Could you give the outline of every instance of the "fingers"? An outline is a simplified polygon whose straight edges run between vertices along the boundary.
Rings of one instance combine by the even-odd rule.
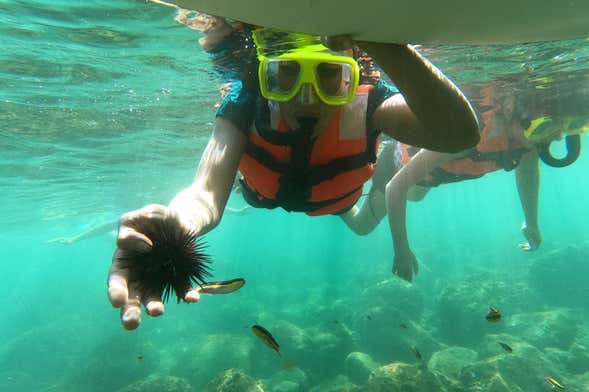
[[[531,249],[531,248],[530,244],[526,242],[527,243],[522,243],[518,244],[518,247],[523,250],[526,251],[532,250]]]
[[[124,305],[121,308],[121,321],[125,329],[129,330],[133,330],[140,326],[142,318],[141,308],[140,307],[142,302],[146,309],[147,314],[153,317],[158,317],[164,314],[165,308],[160,296],[158,295],[154,295],[146,296],[142,301],[139,291],[131,286],[128,290],[129,294]],[[197,289],[193,289],[188,292],[184,298],[186,302],[193,303],[198,302],[200,298],[200,295]]]
[[[412,271],[408,270],[410,271],[404,271],[402,275],[400,275],[403,279],[410,283],[412,283],[413,274]]]
[[[411,268],[406,268],[406,266],[402,266],[399,268],[398,266],[394,266],[393,269],[393,273],[403,279],[410,283],[412,282],[412,277],[413,273]]]
[[[139,296],[145,308],[147,314],[153,317],[158,317],[164,315],[165,308],[161,296],[162,292],[156,290],[154,291],[145,291],[138,293]]]
[[[122,226],[119,228],[119,232],[117,240],[117,247],[123,250],[128,251],[133,251],[143,253],[147,253],[153,248],[153,243],[148,237],[132,228]]]
[[[164,314],[165,308],[160,295],[151,295],[146,297],[143,301],[147,314],[153,317],[158,317]]]
[[[128,291],[129,295],[125,304],[121,308],[120,316],[123,327],[127,330],[134,330],[140,325],[141,321],[141,311],[140,304],[141,306],[140,296],[138,291],[135,287],[130,287]]]
[[[141,311],[140,306],[142,301],[146,309],[147,314],[153,317],[158,317],[164,314],[164,306],[159,295],[154,295],[146,296],[141,300],[142,296],[138,289],[128,287],[126,278],[119,274],[112,274],[109,278],[109,288],[108,286],[109,299],[113,306],[121,309],[121,321],[126,330],[131,330],[136,329],[139,325],[141,321]]]
[[[537,228],[533,227],[528,227],[525,222],[522,226],[522,231],[527,242],[518,244],[521,250],[528,251],[533,251],[539,248],[542,241],[542,238],[540,232]]]
[[[153,204],[140,209],[124,214],[120,220],[119,231],[117,241],[117,246],[121,249],[127,251],[134,251],[144,253],[149,252],[153,246],[153,242],[142,232],[147,228],[151,226],[156,222],[164,221],[168,215],[166,206]]]
[[[127,285],[128,278],[126,270],[117,270],[118,265],[114,263],[111,267],[111,271],[109,272],[108,283],[108,296],[111,303],[115,308],[119,308],[125,305],[129,296],[128,287],[128,283]]]
[[[188,291],[185,296],[184,299],[187,303],[195,303],[199,301],[200,299],[200,286],[199,286]]]
[[[533,244],[530,242],[524,242],[526,243],[522,243],[518,244],[518,247],[524,251],[529,252],[533,251],[539,248],[538,247],[538,246]]]
[[[393,264],[393,273],[403,279],[410,283],[412,282],[413,276],[414,274],[417,275],[419,271],[419,267],[417,259],[413,257],[411,260],[407,260],[403,262],[395,261]]]

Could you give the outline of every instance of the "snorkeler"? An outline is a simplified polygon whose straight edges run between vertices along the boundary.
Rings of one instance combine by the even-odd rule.
[[[358,63],[343,52],[335,52],[320,44],[316,37],[297,35],[298,42],[305,39],[306,46],[288,48],[279,54],[268,50],[267,42],[292,42],[290,34],[264,29],[255,31],[257,72],[244,75],[251,79],[236,82],[218,110],[214,130],[200,161],[194,182],[175,197],[169,206],[153,205],[125,214],[121,217],[117,245],[119,251],[151,252],[152,242],[134,222],[172,222],[184,230],[201,236],[219,225],[237,170],[241,173],[244,198],[254,207],[271,208],[280,207],[288,211],[304,212],[310,215],[346,214],[362,194],[362,186],[374,173],[379,133],[384,133],[398,140],[436,151],[455,152],[474,146],[478,141],[478,123],[472,108],[462,93],[438,70],[410,46],[362,42],[356,43],[371,55],[398,87],[401,93],[383,81],[370,85],[360,85]],[[150,316],[161,316],[165,309],[158,293],[145,293],[138,289],[138,282],[129,280],[129,270],[122,267],[116,251],[109,274],[108,285],[109,298],[114,307],[121,308],[121,319],[125,328],[136,329],[141,321],[141,303]],[[349,38],[327,40],[330,47],[349,48],[354,44]],[[185,302],[197,302],[200,296],[197,290],[191,290],[184,297]]]
[[[575,127],[565,126],[556,120],[550,122],[553,127],[539,127],[539,122],[529,118],[545,118],[541,113],[547,109],[537,108],[525,96],[516,101],[513,94],[506,94],[498,99],[491,88],[486,88],[483,94],[489,94],[493,102],[480,106],[490,108],[481,114],[483,128],[479,144],[474,148],[455,154],[441,153],[400,144],[394,141],[387,143],[378,158],[378,165],[368,197],[360,207],[354,207],[346,222],[358,234],[369,234],[388,213],[395,249],[395,265],[400,269],[396,272],[409,281],[418,271],[418,262],[409,244],[405,223],[407,200],[421,201],[431,188],[442,184],[478,178],[488,173],[502,169],[507,171],[515,169],[516,182],[524,217],[522,232],[526,240],[518,246],[525,251],[535,250],[540,246],[542,239],[538,222],[539,164],[538,148],[560,137],[563,128],[576,135],[589,129],[584,121]],[[571,164],[576,157],[567,159]]]

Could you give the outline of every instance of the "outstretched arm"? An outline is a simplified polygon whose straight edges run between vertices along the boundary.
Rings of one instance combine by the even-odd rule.
[[[408,238],[406,227],[406,213],[407,195],[411,187],[415,185],[427,175],[433,169],[443,163],[457,157],[457,154],[450,154],[442,153],[426,150],[420,150],[389,182],[386,187],[386,204],[394,249],[394,254],[393,273],[406,280],[411,282],[413,275],[418,273],[418,265],[417,260],[411,249]]]
[[[124,214],[120,221],[117,246],[108,278],[108,295],[113,306],[121,309],[121,320],[125,329],[136,329],[141,321],[141,304],[144,304],[147,313],[152,316],[160,316],[165,312],[160,293],[149,293],[141,291],[139,282],[130,280],[130,274],[124,263],[125,252],[147,253],[151,251],[153,244],[150,238],[141,232],[143,228],[156,222],[180,226],[183,230],[201,235],[209,231],[219,223],[233,184],[241,156],[245,148],[247,137],[229,121],[218,116],[213,134],[201,158],[195,179],[192,185],[179,193],[172,201],[168,207],[161,205],[152,205]],[[200,296],[197,290],[190,290],[184,297],[185,302],[197,302]]]
[[[195,179],[191,186],[180,192],[172,201],[169,207],[178,212],[182,220],[188,223],[189,227],[197,227],[199,234],[203,234],[214,228],[219,222],[232,189],[241,157],[245,149],[247,137],[228,120],[218,116],[213,135],[206,148],[201,158]]]

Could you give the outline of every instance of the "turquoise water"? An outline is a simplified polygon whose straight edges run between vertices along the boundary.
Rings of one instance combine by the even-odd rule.
[[[5,286],[0,301],[0,391],[201,391],[227,369],[238,369],[262,384],[265,391],[432,391],[549,391],[543,377],[553,376],[572,390],[589,390],[588,238],[586,228],[589,158],[583,154],[575,164],[562,170],[541,165],[540,222],[544,242],[539,250],[528,254],[518,249],[522,217],[513,173],[496,172],[477,180],[435,188],[423,202],[408,205],[408,228],[413,248],[423,266],[414,285],[407,285],[391,274],[392,247],[386,222],[365,238],[354,235],[337,217],[312,218],[280,211],[249,210],[242,216],[227,214],[218,228],[205,236],[214,259],[214,279],[246,278],[247,285],[234,295],[206,297],[198,305],[168,304],[165,318],[145,318],[138,331],[125,332],[106,296],[106,277],[114,247],[115,222],[122,213],[152,203],[165,203],[191,182],[200,156],[211,132],[221,79],[197,44],[198,33],[174,22],[174,10],[139,1],[97,2],[35,0],[31,1],[0,1],[0,169],[2,230],[0,234],[0,272]],[[548,100],[587,90],[588,40],[506,47],[436,47],[422,50],[458,83],[479,85],[523,71],[540,87],[549,79],[556,82],[537,90]],[[246,327],[258,323],[270,329],[282,346],[282,358],[266,347]],[[69,245],[47,241],[74,236],[99,224],[107,224],[107,231]],[[501,307],[505,320],[495,325],[484,320],[489,305]],[[229,207],[240,208],[246,204],[238,194],[231,197]],[[513,346],[512,355],[502,350],[497,341]],[[410,349],[418,346],[423,359],[419,360]]]

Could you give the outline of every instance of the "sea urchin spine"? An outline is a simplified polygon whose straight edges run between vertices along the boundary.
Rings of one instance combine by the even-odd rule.
[[[210,269],[211,258],[203,252],[207,245],[199,239],[196,233],[186,231],[174,221],[153,221],[148,225],[143,226],[140,231],[149,238],[153,244],[151,251],[147,253],[131,252],[125,252],[120,257],[124,267],[129,269],[129,282],[136,282],[140,291],[144,297],[151,296],[161,296],[163,303],[167,302],[173,289],[177,297],[178,302],[185,297],[186,293],[193,287],[204,283],[206,277],[211,276]]]

